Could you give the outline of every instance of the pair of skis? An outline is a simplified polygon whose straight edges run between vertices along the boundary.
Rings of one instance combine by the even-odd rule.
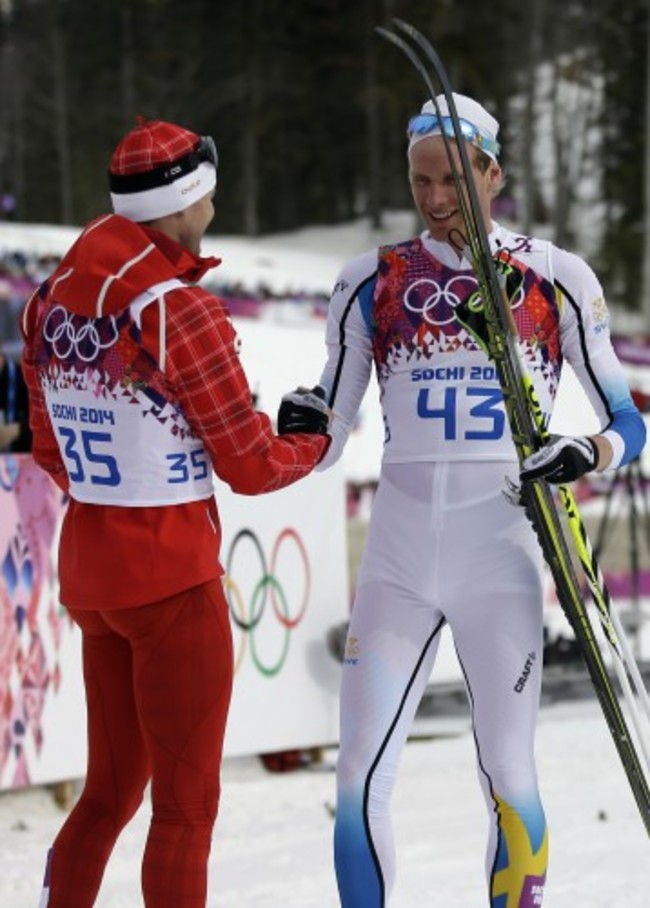
[[[564,484],[556,489],[573,545],[573,556],[566,537],[554,495],[545,480],[533,480],[509,491],[512,496],[518,496],[534,529],[554,581],[561,606],[573,630],[648,835],[650,831],[650,747],[647,736],[650,723],[650,701],[637,664],[607,588],[571,490]],[[547,442],[549,437],[540,403],[519,346],[517,332],[509,302],[509,284],[515,271],[492,256],[450,83],[444,65],[430,42],[414,27],[399,19],[393,19],[393,30],[379,27],[377,31],[401,50],[421,76],[439,117],[441,113],[436,95],[444,95],[453,126],[454,138],[441,131],[454,177],[466,234],[461,241],[474,269],[480,290],[456,314],[494,363],[501,386],[508,422],[520,462]],[[600,646],[574,567],[574,558],[580,561],[609,650],[610,658],[634,728],[633,733],[619,701],[617,688]],[[455,140],[461,166],[459,171],[450,143]]]

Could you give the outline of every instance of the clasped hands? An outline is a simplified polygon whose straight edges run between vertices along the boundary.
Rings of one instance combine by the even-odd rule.
[[[525,458],[520,468],[520,481],[543,479],[552,484],[561,484],[574,481],[598,466],[599,454],[595,441],[587,436],[552,436],[547,444]],[[300,387],[282,397],[278,413],[278,434],[293,433],[327,434],[332,413],[325,400],[326,392],[320,385],[310,389]],[[510,491],[519,490],[509,479],[508,486]]]
[[[326,390],[318,385],[311,389],[300,387],[282,397],[278,413],[277,425],[279,434],[301,433],[327,435],[332,413],[326,401]]]

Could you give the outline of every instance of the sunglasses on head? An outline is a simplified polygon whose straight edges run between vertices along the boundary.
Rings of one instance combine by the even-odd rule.
[[[210,136],[201,136],[199,143],[194,153],[197,157],[199,162],[206,161],[212,164],[217,171],[218,167],[218,151],[214,139]]]
[[[420,113],[410,119],[407,128],[407,135],[409,139],[416,135],[420,136],[437,131],[444,132],[448,137],[455,139],[456,135],[454,130],[453,119],[449,116],[441,116],[431,113]],[[459,118],[460,131],[465,139],[476,147],[496,157],[501,147],[498,142],[481,134],[476,126],[467,120]]]
[[[160,187],[170,184],[180,177],[192,172],[197,169],[200,163],[205,162],[212,164],[218,170],[218,153],[216,145],[212,137],[203,135],[193,150],[175,161],[166,163],[146,172],[137,174],[120,175],[109,173],[109,184],[111,192],[118,193],[132,193]]]

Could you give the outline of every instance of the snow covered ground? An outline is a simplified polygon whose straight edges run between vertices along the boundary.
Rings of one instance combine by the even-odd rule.
[[[650,898],[649,842],[603,719],[594,700],[545,707],[539,724],[537,751],[543,795],[550,829],[551,857],[545,904],[549,908],[647,908]],[[332,815],[335,805],[334,774],[336,750],[326,751],[323,767],[270,775],[256,758],[229,760],[224,766],[221,816],[215,831],[210,867],[209,908],[334,908],[338,904],[331,859]],[[473,743],[466,717],[422,723],[406,748],[394,800],[394,815],[398,854],[398,877],[391,908],[478,908],[487,904],[483,880],[483,852],[486,823],[482,799],[475,781]],[[45,790],[35,789],[0,794],[0,905],[4,908],[37,908],[41,871],[47,847],[65,816]],[[141,908],[139,865],[150,809],[146,802],[124,833],[113,854],[96,908]]]

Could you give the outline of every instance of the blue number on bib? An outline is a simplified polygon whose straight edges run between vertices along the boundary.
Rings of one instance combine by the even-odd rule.
[[[75,448],[76,442],[76,432],[72,429],[68,427],[59,427],[59,435],[65,439],[64,455],[72,465],[72,469],[68,468],[68,475],[71,482],[82,482],[85,476],[81,459]]]
[[[496,440],[502,438],[505,427],[505,416],[502,406],[503,398],[501,389],[470,386],[464,389],[467,396],[481,399],[469,409],[468,416],[477,419],[490,420],[488,426],[483,429],[474,428],[465,430],[463,437],[468,440]],[[420,418],[444,420],[444,440],[455,440],[457,436],[457,387],[445,388],[443,407],[435,408],[429,406],[429,389],[421,388],[418,393],[417,402],[417,413]]]
[[[97,450],[97,445],[112,444],[112,437],[110,433],[83,430],[81,436],[84,452],[88,463],[100,465],[105,468],[107,474],[90,474],[90,480],[92,484],[101,485],[116,486],[120,484],[121,478],[115,458],[111,455]]]
[[[417,406],[418,415],[422,418],[443,418],[445,427],[445,440],[452,440],[456,438],[456,388],[446,388],[444,407],[436,409],[429,408],[428,401],[429,389],[422,388],[418,393]]]
[[[195,471],[193,477],[196,480],[200,480],[205,479],[208,475],[208,464],[205,452],[201,447],[192,451],[190,455],[190,458]]]
[[[185,483],[191,480],[198,481],[204,479],[208,476],[208,463],[205,452],[202,447],[192,450],[189,454],[189,464],[188,462],[188,452],[171,453],[166,455],[166,458],[169,463],[169,474],[167,482],[171,484]]]
[[[505,424],[505,415],[501,406],[503,399],[502,391],[497,388],[481,388],[469,387],[466,394],[470,397],[480,397],[484,399],[472,407],[469,416],[492,419],[493,426],[491,430],[468,430],[465,434],[465,439],[474,439],[497,440],[503,436]]]
[[[185,452],[175,453],[167,454],[166,458],[169,463],[169,474],[167,482],[171,484],[185,483],[189,481],[189,471],[187,465],[187,456]]]
[[[99,450],[101,445],[112,444],[112,433],[83,430],[77,435],[76,431],[69,427],[59,427],[58,430],[61,437],[65,439],[64,454],[68,461],[68,474],[71,482],[85,482],[87,468],[88,478],[92,485],[118,486],[121,482],[121,478],[115,457],[105,451]],[[93,465],[101,468],[100,472],[92,472]],[[78,446],[79,439],[81,443],[81,453]],[[84,461],[87,466],[84,470]]]

